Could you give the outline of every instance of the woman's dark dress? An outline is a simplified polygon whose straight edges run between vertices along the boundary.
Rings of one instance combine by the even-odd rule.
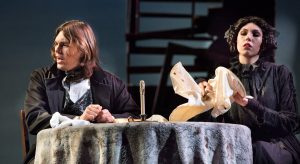
[[[200,115],[192,120],[210,121],[214,121],[239,124],[245,125],[251,129],[254,158],[254,163],[273,163],[272,160],[276,163],[280,160],[286,162],[285,157],[291,159],[291,154],[293,155],[294,163],[300,163],[300,144],[294,134],[299,130],[300,118],[297,114],[298,108],[296,100],[296,93],[293,82],[293,76],[285,66],[272,63],[259,61],[252,65],[243,65],[239,64],[238,60],[234,60],[231,64],[232,64],[231,70],[239,77],[247,92],[247,95],[251,95],[255,99],[249,99],[247,107],[242,107],[235,103],[233,103],[229,111],[223,115],[215,119],[210,116],[210,111]],[[272,153],[276,157],[272,157]],[[266,154],[271,154],[270,157]]]

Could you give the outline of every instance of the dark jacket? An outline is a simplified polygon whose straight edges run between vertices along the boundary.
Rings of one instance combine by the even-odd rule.
[[[292,154],[296,163],[300,163],[300,144],[295,135],[295,133],[299,132],[300,124],[300,118],[298,114],[298,105],[296,99],[296,91],[294,86],[293,77],[287,67],[268,62],[258,61],[254,67],[247,69],[243,68],[241,64],[233,65],[232,70],[241,80],[246,89],[248,94],[254,97],[254,99],[250,99],[246,107],[244,108],[234,103],[231,110],[223,118],[225,122],[229,122],[241,124],[248,126],[251,130],[252,137],[252,141],[263,141],[275,143],[282,142],[288,151]]]
[[[253,68],[246,69],[237,61],[232,64],[231,70],[238,76],[245,87],[247,94],[253,96],[255,99],[249,99],[247,107],[242,107],[235,103],[233,103],[231,108],[224,115],[220,116],[215,119],[210,116],[210,111],[200,115],[192,120],[210,121],[214,121],[239,124],[245,125],[251,129],[252,139],[253,142],[257,141],[276,142],[280,141],[284,143],[288,150],[299,157],[300,145],[295,136],[294,133],[299,132],[300,120],[299,115],[297,115],[298,107],[296,100],[296,93],[293,81],[293,77],[288,68],[282,65],[277,65],[273,63],[260,61],[257,62]]]
[[[49,122],[51,118],[53,113],[58,112],[64,115],[63,111],[63,107],[65,98],[65,90],[62,85],[62,81],[66,74],[62,71],[57,69],[56,64],[55,64],[50,67],[46,67],[33,71],[31,75],[26,97],[25,99],[24,108],[26,115],[27,126],[28,126],[30,133],[36,135],[39,131],[51,127]],[[109,110],[115,118],[126,118],[130,116],[136,117],[139,113],[139,109],[135,102],[132,98],[130,94],[127,90],[125,83],[115,76],[101,69],[99,69],[94,71],[93,75],[91,76],[90,80],[93,102],[93,104],[99,104],[104,108]],[[75,115],[65,115],[71,118],[75,117]]]
[[[264,140],[268,141],[273,138],[278,138],[286,136],[294,132],[299,129],[299,115],[297,115],[298,107],[296,100],[296,93],[291,72],[285,66],[267,62],[258,62],[256,68],[247,72],[241,68],[233,67],[232,71],[238,76],[245,87],[247,91],[247,94],[253,96],[255,99],[250,99],[248,104],[244,109],[235,103],[234,104],[227,114],[225,114],[223,119],[227,122],[242,124],[248,126],[251,130],[253,140]]]

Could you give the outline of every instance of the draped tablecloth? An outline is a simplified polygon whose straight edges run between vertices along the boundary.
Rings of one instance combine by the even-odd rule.
[[[75,164],[73,163],[95,164],[114,163],[112,164],[125,163],[145,164],[166,163],[200,163],[209,164],[213,163],[242,164],[250,164],[253,162],[252,155],[251,134],[250,129],[242,125],[220,123],[202,122],[165,122],[161,123],[157,122],[131,122],[127,123],[117,123],[95,124],[78,127],[68,127],[42,130],[37,136],[37,145],[36,150],[35,163],[52,163]]]

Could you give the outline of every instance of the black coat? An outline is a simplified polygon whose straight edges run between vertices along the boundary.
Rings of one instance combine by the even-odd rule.
[[[231,109],[224,116],[224,121],[241,124],[248,126],[251,130],[253,140],[264,140],[268,141],[273,138],[278,138],[283,137],[292,133],[299,129],[299,115],[297,115],[298,107],[296,100],[296,93],[291,72],[285,66],[267,62],[262,62],[257,64],[258,67],[247,73],[241,69],[237,68],[232,70],[241,80],[246,89],[248,94],[254,97],[254,99],[250,99],[248,104],[244,109],[235,103],[234,103]]]
[[[64,72],[57,69],[55,64],[51,67],[47,67],[35,70],[31,75],[24,106],[26,117],[28,127],[31,134],[37,134],[41,130],[50,127],[49,121],[51,118],[53,113],[58,112],[63,114],[63,108],[65,97],[65,90],[62,85],[62,80],[65,76]],[[95,71],[90,79],[92,95],[93,99],[93,104],[99,104],[104,108],[108,109],[113,116],[117,118],[126,118],[130,116],[138,115],[139,109],[135,102],[132,98],[130,94],[127,90],[125,83],[115,76],[101,69]],[[75,115],[67,115],[71,118],[75,117]]]
[[[56,64],[55,64],[50,67],[46,67],[38,69],[32,72],[24,104],[24,108],[26,115],[27,126],[28,126],[30,133],[36,135],[39,131],[51,127],[49,122],[51,118],[53,113],[58,112],[71,118],[75,117],[75,115],[67,115],[63,113],[63,108],[65,97],[65,90],[62,85],[62,80],[65,76],[65,73],[62,71],[57,69]],[[99,69],[94,71],[93,75],[91,76],[90,80],[93,102],[93,104],[99,104],[104,108],[109,110],[115,118],[126,118],[130,116],[136,117],[139,113],[139,109],[135,102],[127,90],[125,83],[115,76],[101,69]]]
[[[255,66],[248,70],[240,64],[233,65],[232,70],[241,80],[246,89],[248,94],[254,97],[254,99],[250,99],[246,107],[242,107],[234,103],[232,107],[227,114],[224,115],[223,120],[227,122],[242,124],[248,126],[251,130],[252,138],[252,142],[261,141],[275,143],[282,142],[288,151],[293,154],[295,162],[300,163],[300,144],[295,135],[295,133],[299,132],[300,124],[300,118],[298,114],[298,105],[296,99],[296,91],[294,86],[293,77],[287,67],[268,62],[258,61]]]
[[[276,142],[282,141],[289,151],[300,159],[300,144],[294,134],[299,131],[300,119],[298,113],[298,107],[296,99],[296,93],[293,81],[293,76],[287,67],[268,62],[258,61],[252,69],[246,69],[237,61],[232,63],[231,70],[238,76],[245,87],[247,94],[253,96],[255,99],[249,99],[248,103],[246,107],[242,107],[235,103],[234,102],[227,113],[216,118],[212,118],[209,111],[199,115],[191,120],[193,121],[197,120],[204,121],[214,121],[239,124],[245,125],[251,129],[252,139],[253,142],[257,141]]]

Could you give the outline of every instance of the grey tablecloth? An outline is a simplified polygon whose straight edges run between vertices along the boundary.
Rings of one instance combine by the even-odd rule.
[[[90,163],[94,164],[115,163],[156,164],[154,163],[202,163],[209,164],[214,163],[243,164],[252,163],[252,156],[251,135],[250,131],[247,127],[240,125],[217,123],[194,122],[176,123],[167,122],[163,123],[153,122],[133,122],[129,123],[124,123],[96,124],[79,127],[68,127],[56,129],[47,129],[40,132],[37,136],[37,145],[35,163],[60,163],[67,164],[82,163],[86,164]]]

